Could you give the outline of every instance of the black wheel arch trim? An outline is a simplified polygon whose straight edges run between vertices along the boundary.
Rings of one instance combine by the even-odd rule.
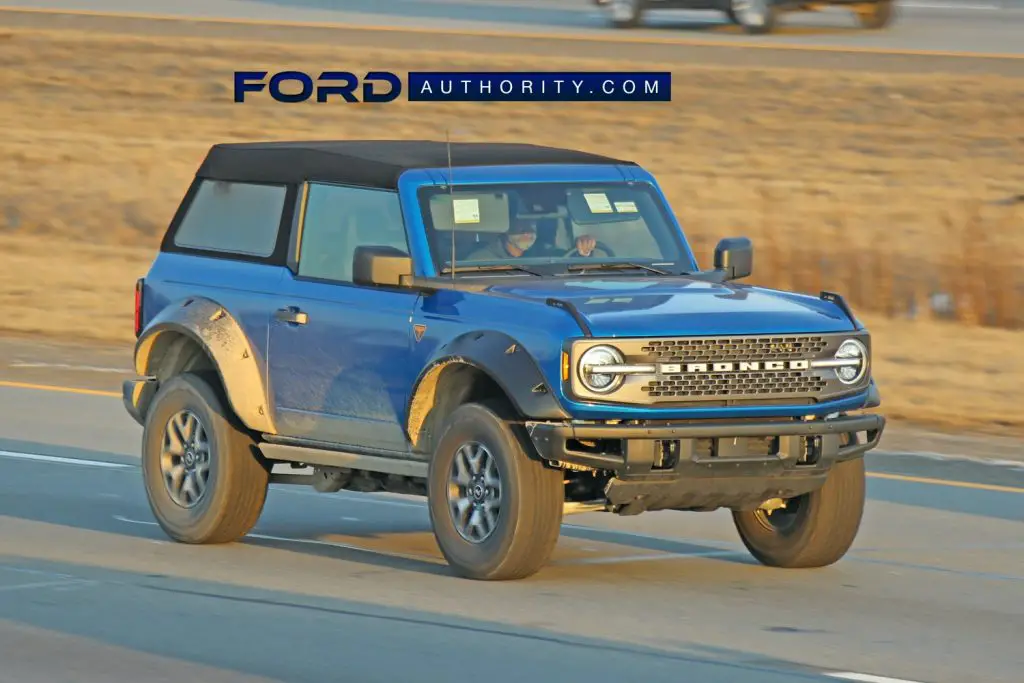
[[[534,358],[518,340],[503,332],[481,330],[464,333],[439,348],[418,376],[413,386],[407,406],[405,422],[407,437],[414,446],[419,443],[430,411],[436,402],[435,392],[439,378],[446,368],[453,365],[469,366],[483,373],[501,389],[522,417],[541,420],[565,420],[571,417],[555,397],[553,388]]]
[[[243,329],[226,307],[209,298],[192,296],[166,306],[150,322],[142,332],[135,346],[134,358],[136,375],[147,378],[158,377],[160,363],[176,338],[183,336],[191,340],[209,356],[218,374],[230,407],[239,421],[250,430],[276,435],[276,429],[270,409],[266,384],[260,369],[263,365]],[[150,400],[155,392],[129,389],[127,383],[124,391],[127,409],[131,401],[135,409],[129,411],[135,419],[143,419],[149,406],[134,402],[135,395],[140,400]]]

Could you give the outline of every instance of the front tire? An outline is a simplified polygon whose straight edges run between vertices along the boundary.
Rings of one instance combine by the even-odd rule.
[[[564,501],[563,473],[527,456],[526,441],[506,419],[509,409],[501,402],[462,404],[449,416],[430,463],[428,478],[428,507],[435,537],[445,559],[458,575],[475,580],[512,580],[525,578],[535,573],[547,563],[559,537]]]
[[[822,487],[815,491],[787,501],[787,507],[768,513],[762,510],[733,512],[733,519],[742,541],[751,554],[762,564],[773,567],[792,568],[823,567],[834,563],[843,557],[852,545],[859,530],[866,498],[865,467],[863,457],[835,464]]]
[[[212,383],[195,374],[187,373],[171,378],[161,386],[146,417],[143,436],[142,473],[150,507],[161,528],[175,541],[192,544],[216,544],[232,542],[244,536],[257,522],[264,505],[269,484],[269,469],[258,457],[253,439],[225,408],[226,401]]]

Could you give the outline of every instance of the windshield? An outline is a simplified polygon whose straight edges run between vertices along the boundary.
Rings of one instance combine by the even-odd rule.
[[[422,187],[419,198],[435,267],[439,273],[450,273],[454,246],[456,272],[509,269],[514,272],[568,272],[590,267],[678,273],[692,268],[689,253],[663,202],[650,184],[621,182],[586,183],[517,183],[458,186],[451,195],[448,187]]]

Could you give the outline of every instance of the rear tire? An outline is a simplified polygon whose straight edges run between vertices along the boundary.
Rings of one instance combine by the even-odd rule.
[[[821,489],[787,501],[787,508],[776,510],[769,514],[762,510],[733,512],[734,522],[744,544],[753,556],[764,565],[785,568],[800,568],[823,567],[834,563],[843,557],[852,545],[859,530],[865,502],[865,466],[863,457],[835,464]]]
[[[145,420],[142,455],[142,474],[150,507],[161,528],[175,541],[192,544],[216,544],[232,542],[244,536],[257,522],[266,499],[270,469],[257,453],[254,440],[226,409],[226,401],[216,386],[196,374],[184,373],[165,381],[157,392]]]
[[[502,402],[461,404],[447,419],[429,467],[428,482],[428,507],[435,537],[442,553],[454,571],[465,578],[496,581],[522,579],[535,573],[547,563],[559,537],[564,503],[564,480],[562,471],[545,467],[540,461],[527,455],[526,438],[518,434],[519,428],[504,420],[511,412]],[[454,506],[465,510],[461,515],[450,510]]]

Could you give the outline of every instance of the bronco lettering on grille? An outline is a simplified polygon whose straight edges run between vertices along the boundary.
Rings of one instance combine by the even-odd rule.
[[[707,373],[764,371],[807,370],[810,366],[810,360],[789,360],[785,361],[760,361],[706,362],[679,364],[681,363],[663,363],[658,366],[659,373],[668,375],[698,373]]]

